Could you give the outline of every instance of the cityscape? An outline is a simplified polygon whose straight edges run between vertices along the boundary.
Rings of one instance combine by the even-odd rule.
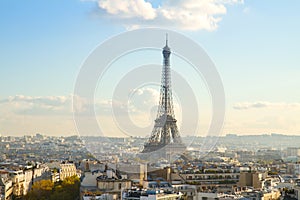
[[[49,181],[57,184],[71,177],[77,177],[81,184],[74,193],[58,192],[51,198],[56,199],[72,199],[71,194],[77,194],[76,198],[87,199],[119,199],[121,194],[123,199],[144,198],[173,199],[210,199],[214,198],[225,199],[275,199],[284,198],[288,199],[297,198],[300,190],[300,166],[299,162],[300,156],[300,136],[290,136],[274,133],[270,134],[241,136],[231,134],[217,138],[217,143],[213,150],[208,152],[205,157],[199,160],[199,144],[205,139],[201,137],[195,138],[183,137],[182,139],[188,141],[193,139],[193,144],[188,148],[191,155],[190,159],[180,158],[171,164],[164,159],[146,166],[140,163],[136,156],[142,149],[147,138],[134,137],[130,138],[108,138],[109,142],[104,143],[107,138],[96,137],[92,136],[85,138],[85,141],[93,141],[94,145],[104,147],[100,149],[97,158],[87,150],[79,136],[60,137],[48,136],[40,134],[28,135],[21,137],[1,136],[1,194],[3,198],[26,199],[42,199],[43,192],[39,191],[39,196],[34,196],[34,190],[45,190],[45,188],[32,189],[37,183],[41,184],[42,181]]]
[[[43,2],[14,0],[0,2],[0,23],[3,28],[3,34],[0,38],[0,78],[2,82],[0,88],[0,200],[300,200],[300,145],[299,60],[296,48],[300,43],[298,36],[300,32],[298,2],[287,4],[283,1],[205,0],[75,0],[69,1],[47,0]]]

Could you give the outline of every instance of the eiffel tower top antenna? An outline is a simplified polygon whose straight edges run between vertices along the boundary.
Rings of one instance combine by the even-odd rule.
[[[168,46],[168,33],[166,33],[166,46]]]

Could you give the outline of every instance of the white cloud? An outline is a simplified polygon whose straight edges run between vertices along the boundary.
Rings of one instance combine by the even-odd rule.
[[[4,109],[9,110],[17,114],[24,114],[28,115],[37,114],[37,115],[42,114],[46,114],[50,115],[56,113],[61,113],[59,114],[66,113],[70,113],[71,109],[69,108],[71,108],[70,103],[71,105],[71,95],[69,96],[30,96],[20,95],[17,95],[13,96],[9,96],[8,98],[2,99],[0,101],[0,106]]]
[[[132,95],[129,100],[129,103],[138,108],[141,110],[148,110],[149,108],[150,107],[157,106],[159,102],[158,103],[160,94],[159,91],[159,90],[151,88],[139,88],[141,89],[137,89],[132,92]]]
[[[239,110],[255,108],[300,108],[300,103],[286,103],[282,102],[280,103],[273,102],[259,101],[257,102],[246,102],[238,103],[234,104],[233,108]]]
[[[151,3],[144,0],[130,0],[126,1],[122,0],[99,0],[98,3],[99,7],[109,16],[118,21],[130,29],[142,26],[158,26],[169,27],[188,30],[198,30],[202,29],[211,31],[217,29],[218,25],[222,18],[221,16],[226,14],[227,10],[225,5],[241,4],[244,0],[163,0],[157,8],[153,7]]]
[[[147,20],[154,19],[156,16],[156,10],[152,7],[151,3],[147,2],[143,0],[100,0],[98,3],[99,7],[107,11],[107,13],[112,15],[116,15],[121,18],[128,18],[139,17]]]

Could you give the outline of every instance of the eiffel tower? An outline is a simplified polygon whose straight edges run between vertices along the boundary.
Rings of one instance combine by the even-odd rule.
[[[161,152],[160,156],[170,158],[170,154],[179,154],[184,152],[186,148],[181,139],[176,122],[178,121],[175,119],[173,102],[172,95],[171,83],[171,79],[170,58],[171,50],[168,45],[168,35],[166,35],[166,44],[162,51],[163,57],[163,64],[161,82],[160,94],[159,105],[157,115],[153,129],[149,139],[144,145],[142,153]]]

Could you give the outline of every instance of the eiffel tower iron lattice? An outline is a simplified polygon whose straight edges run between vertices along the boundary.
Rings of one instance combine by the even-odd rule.
[[[152,152],[157,151],[164,148],[165,155],[169,153],[182,153],[186,148],[182,141],[177,125],[177,121],[175,117],[174,110],[172,95],[171,81],[171,77],[170,60],[171,50],[168,45],[168,35],[166,35],[166,44],[162,51],[163,57],[163,62],[160,93],[159,105],[157,115],[153,129],[149,139],[144,145],[144,149],[143,149],[142,153],[148,153]]]

